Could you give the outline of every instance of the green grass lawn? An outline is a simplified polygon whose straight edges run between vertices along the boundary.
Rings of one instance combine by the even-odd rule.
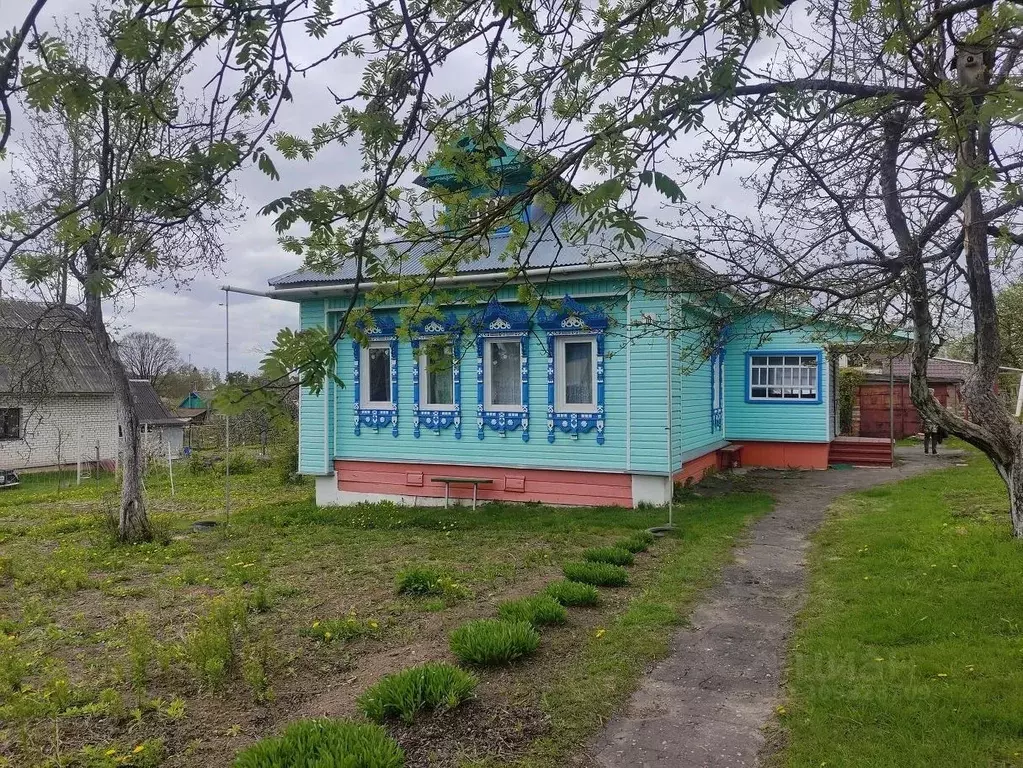
[[[1023,766],[1023,542],[1011,540],[1004,486],[986,459],[971,451],[967,465],[845,497],[815,539],[810,560],[810,595],[791,646],[787,702],[781,711],[777,766],[927,766]]]
[[[223,477],[190,474],[181,468],[172,499],[166,476],[147,478],[149,505],[160,540],[129,548],[114,543],[107,518],[116,507],[116,488],[110,478],[62,488],[54,477],[26,476],[20,488],[0,491],[0,767],[114,768],[121,766],[183,768],[229,766],[237,750],[297,719],[325,714],[359,718],[355,698],[382,675],[423,661],[455,660],[448,647],[449,632],[467,620],[496,616],[499,602],[538,593],[588,548],[604,547],[664,519],[664,510],[576,509],[490,504],[477,510],[364,505],[342,508],[315,508],[309,484],[281,486],[268,469],[233,478],[233,513],[228,531],[192,533],[192,521],[221,518]],[[569,609],[566,625],[542,628],[539,653],[504,669],[482,672],[476,701],[418,726],[388,726],[407,750],[409,767],[520,764],[538,767],[562,765],[629,695],[645,665],[666,652],[668,640],[702,587],[710,583],[748,522],[771,507],[764,495],[739,492],[725,497],[692,499],[679,510],[680,534],[659,540],[636,558],[626,587],[601,588],[598,607]],[[440,575],[425,580],[431,595],[398,594],[397,579],[413,567]]]

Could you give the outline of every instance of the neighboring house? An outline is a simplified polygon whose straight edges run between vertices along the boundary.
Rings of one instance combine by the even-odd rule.
[[[199,426],[209,423],[212,413],[211,406],[214,394],[212,390],[206,391],[191,391],[172,412],[174,416],[184,419],[190,425]]]
[[[118,417],[112,386],[86,333],[84,316],[77,308],[16,300],[0,300],[0,469],[50,468],[82,461],[113,467],[118,452]]]
[[[656,258],[676,244],[653,235],[627,254],[601,238],[597,249],[564,242],[560,225],[577,214],[568,206],[548,221],[531,209],[525,275],[558,303],[534,313],[518,302],[518,289],[500,255],[509,235],[498,232],[490,238],[490,254],[436,280],[439,290],[457,290],[459,283],[493,287],[494,298],[486,307],[457,304],[440,308],[439,316],[417,325],[410,340],[397,332],[399,302],[375,308],[365,328],[369,347],[347,338],[338,343],[338,374],[345,386],[328,381],[319,393],[301,391],[299,472],[316,476],[317,504],[387,499],[411,503],[443,500],[445,489],[434,477],[476,477],[492,481],[479,487],[479,498],[581,505],[665,504],[676,482],[697,479],[723,464],[728,447],[741,444],[744,465],[826,469],[836,424],[835,378],[837,370],[818,328],[776,329],[799,324],[762,311],[731,323],[715,348],[703,348],[697,330],[669,335],[656,327],[671,315],[687,317],[692,326],[716,327],[726,322],[713,311],[667,289],[667,278],[652,276],[644,286],[626,278],[621,265]],[[350,302],[354,273],[346,269],[336,275],[297,271],[270,279],[272,297],[299,302],[301,328],[335,327]],[[523,189],[532,166],[502,145],[507,195]],[[430,249],[396,245],[402,275],[425,274]],[[434,165],[417,183],[457,186],[451,174]],[[452,495],[472,497],[472,487],[452,486]],[[430,339],[433,359],[424,353]]]
[[[863,383],[859,386],[853,406],[851,432],[852,436],[873,437],[888,437],[892,434],[899,439],[922,432],[922,420],[910,397],[909,383],[911,360],[907,354],[890,358],[881,358],[859,369],[863,375]],[[927,374],[928,386],[933,389],[936,399],[944,406],[957,411],[963,409],[962,388],[975,369],[972,362],[934,356],[928,361]],[[1016,406],[1020,375],[1023,370],[1003,367],[1002,371],[1006,374],[1005,385],[999,390],[1011,410]]]
[[[183,452],[185,420],[171,415],[150,382],[144,379],[132,379],[129,383],[135,408],[139,421],[143,450],[153,460],[166,459],[169,451],[171,457],[179,457]]]

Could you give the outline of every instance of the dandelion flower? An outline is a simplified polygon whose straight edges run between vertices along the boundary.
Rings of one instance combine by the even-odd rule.
[[[605,634],[606,630],[602,628],[596,630],[595,636],[598,638],[602,637]]]
[[[144,744],[139,744],[133,749],[133,753],[136,754],[140,753],[144,750],[145,746]]]

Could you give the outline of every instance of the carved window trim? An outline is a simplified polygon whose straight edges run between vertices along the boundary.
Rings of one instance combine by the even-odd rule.
[[[413,357],[413,433],[415,438],[420,438],[423,425],[438,435],[442,429],[453,427],[455,440],[462,437],[461,378],[461,329],[455,317],[449,314],[442,320],[430,319],[420,324],[411,342]],[[453,402],[452,406],[443,408],[435,407],[422,407],[423,397],[421,367],[421,341],[446,337],[452,350]]]
[[[476,332],[477,372],[477,438],[483,441],[487,428],[497,432],[504,436],[510,431],[521,429],[522,441],[529,442],[529,399],[528,384],[529,316],[525,311],[513,309],[502,305],[495,299],[491,299],[486,308],[475,316],[472,323]],[[486,405],[485,368],[485,347],[488,342],[500,339],[518,339],[520,346],[520,370],[521,406],[500,410],[489,410]]]
[[[382,427],[391,426],[392,437],[398,437],[398,409],[399,405],[398,366],[398,345],[396,324],[394,319],[385,317],[378,319],[371,319],[367,322],[360,322],[360,328],[372,342],[387,342],[390,350],[390,363],[391,407],[387,408],[364,407],[361,394],[361,369],[363,345],[356,340],[352,341],[354,360],[353,383],[354,419],[354,434],[359,436],[363,425],[377,431]]]
[[[547,437],[549,443],[554,443],[558,430],[577,440],[580,435],[596,430],[596,443],[602,446],[605,442],[606,412],[605,407],[605,338],[610,319],[605,312],[590,308],[567,295],[560,301],[557,311],[540,311],[538,325],[547,333],[547,382],[548,386]],[[596,348],[596,408],[591,411],[557,410],[556,349],[558,339],[572,336],[595,339]]]

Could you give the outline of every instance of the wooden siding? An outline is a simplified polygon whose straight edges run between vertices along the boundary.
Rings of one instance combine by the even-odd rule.
[[[437,433],[423,427],[419,438],[414,437],[412,422],[412,351],[408,341],[398,341],[398,438],[387,427],[379,430],[363,426],[360,435],[354,435],[353,389],[336,387],[332,404],[337,416],[334,437],[334,458],[344,460],[444,462],[462,466],[488,466],[498,464],[508,467],[563,469],[624,472],[628,467],[628,362],[631,356],[634,373],[647,364],[645,348],[628,350],[627,304],[625,287],[621,280],[592,279],[550,282],[549,289],[552,298],[568,294],[588,305],[601,305],[613,318],[605,343],[605,444],[597,445],[595,430],[575,438],[556,430],[554,444],[547,442],[547,376],[546,333],[534,326],[529,342],[529,442],[523,442],[521,430],[508,431],[505,436],[488,428],[482,441],[477,436],[476,350],[472,336],[463,337],[460,371],[462,386],[462,438],[456,440],[453,428],[442,429]],[[633,453],[632,462],[642,468],[664,469],[664,393],[663,364],[659,391],[648,392],[651,382],[633,383],[633,396],[641,389],[640,402],[632,402]],[[661,440],[660,456],[646,445],[636,446],[636,417],[655,405],[659,394],[661,402],[658,435]],[[340,341],[338,374],[343,382],[351,382],[355,363],[350,339]],[[501,298],[515,298],[514,286],[498,292]],[[330,299],[330,308],[344,308],[344,299]],[[664,339],[654,339],[663,359]],[[455,309],[456,315],[464,316],[469,309]]]
[[[330,431],[330,423],[327,405],[332,395],[332,387],[329,383],[318,394],[314,394],[306,388],[302,388],[300,395],[299,432],[299,473],[313,475],[330,474],[331,470],[328,442]],[[302,301],[300,308],[300,326],[303,330],[324,325],[325,319],[325,303],[322,299]]]
[[[681,374],[676,377],[679,382],[680,394],[679,401],[681,445],[680,455],[691,455],[705,447],[709,449],[722,441],[724,437],[723,431],[714,431],[711,424],[712,403],[711,374],[712,364],[705,354],[706,337],[698,331],[691,330],[680,334],[676,343]],[[688,317],[685,325],[692,325],[696,317]],[[730,362],[726,354],[725,367]],[[675,471],[680,467],[676,461]]]
[[[633,325],[632,329],[630,398],[631,406],[631,439],[628,465],[632,471],[665,475],[669,474],[667,430],[668,407],[667,392],[669,347],[667,336],[655,330],[645,330],[640,323],[645,315],[655,316],[662,324],[669,321],[663,290],[655,293],[638,293],[633,296],[630,309]]]
[[[820,403],[807,403],[747,402],[747,352],[754,351],[768,353],[782,351],[815,354],[823,351],[819,342],[812,339],[813,329],[774,332],[764,338],[762,334],[778,324],[771,315],[766,313],[752,319],[743,321],[732,328],[730,340],[726,346],[725,367],[725,435],[728,440],[755,440],[801,442],[827,442],[829,438],[829,426],[830,378],[825,370],[821,378]],[[823,366],[827,367],[827,354],[822,357]]]

